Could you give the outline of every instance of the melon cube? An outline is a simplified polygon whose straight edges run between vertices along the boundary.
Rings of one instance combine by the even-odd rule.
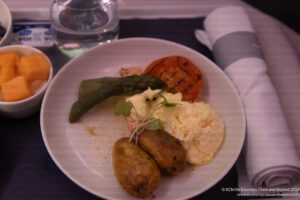
[[[4,83],[10,80],[16,76],[16,69],[15,65],[3,65],[0,70],[0,86]]]
[[[49,75],[50,68],[50,64],[46,56],[41,53],[37,54],[31,55],[21,57],[18,66],[18,71],[20,75],[24,76],[26,80],[30,83],[31,83],[36,80],[47,80]]]
[[[0,56],[0,68],[1,70],[2,66],[16,66],[19,60],[19,55],[15,52],[9,52],[5,53],[1,53]]]
[[[26,80],[23,76],[18,76],[3,84],[1,88],[4,101],[13,102],[11,101],[16,101],[28,98],[28,97],[32,96],[30,89]]]

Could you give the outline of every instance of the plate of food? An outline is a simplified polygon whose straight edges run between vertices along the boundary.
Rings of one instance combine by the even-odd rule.
[[[164,40],[148,38],[129,38],[98,46],[77,57],[69,62],[57,73],[46,92],[42,105],[41,114],[41,127],[44,143],[52,159],[67,177],[86,190],[105,199],[136,199],[144,198],[167,199],[185,199],[193,197],[205,191],[222,179],[235,163],[241,151],[245,136],[246,123],[241,99],[231,81],[218,66],[201,54],[180,44]]]

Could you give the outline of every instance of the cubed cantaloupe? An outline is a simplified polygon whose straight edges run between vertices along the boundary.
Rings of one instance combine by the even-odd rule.
[[[26,80],[30,83],[31,83],[36,80],[47,80],[49,75],[50,68],[50,64],[46,56],[41,53],[39,53],[37,54],[25,56],[21,56],[20,60],[18,64],[18,71],[20,75],[24,76]]]
[[[3,65],[0,70],[0,86],[4,83],[10,80],[16,76],[16,66],[14,65]]]
[[[0,68],[1,70],[2,66],[16,66],[19,60],[19,55],[15,52],[9,52],[5,53],[1,53],[0,56]]]
[[[16,66],[19,60],[19,55],[15,52],[9,52],[5,53],[1,53],[0,56],[0,86],[5,82],[9,81],[10,80],[16,76]]]
[[[16,76],[16,77],[5,83],[3,83],[1,88],[4,101],[8,101],[9,102],[21,100],[29,97],[32,95],[27,82],[24,76]]]

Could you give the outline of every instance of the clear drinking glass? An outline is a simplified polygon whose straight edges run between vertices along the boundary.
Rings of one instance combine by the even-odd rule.
[[[89,48],[102,43],[109,42],[118,38],[119,26],[118,10],[116,0],[55,0],[53,4],[52,3],[50,18],[54,41],[59,50],[70,57],[74,57]]]

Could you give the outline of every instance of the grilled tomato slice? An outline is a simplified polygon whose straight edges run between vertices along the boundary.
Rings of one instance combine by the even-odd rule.
[[[183,96],[183,100],[186,101],[193,102],[197,99],[203,84],[203,79],[201,71],[188,59],[184,57],[180,56],[169,56],[167,57],[161,58],[152,62],[146,69],[144,73],[154,76],[160,79],[165,82],[168,86],[168,91],[173,93],[180,92]]]

